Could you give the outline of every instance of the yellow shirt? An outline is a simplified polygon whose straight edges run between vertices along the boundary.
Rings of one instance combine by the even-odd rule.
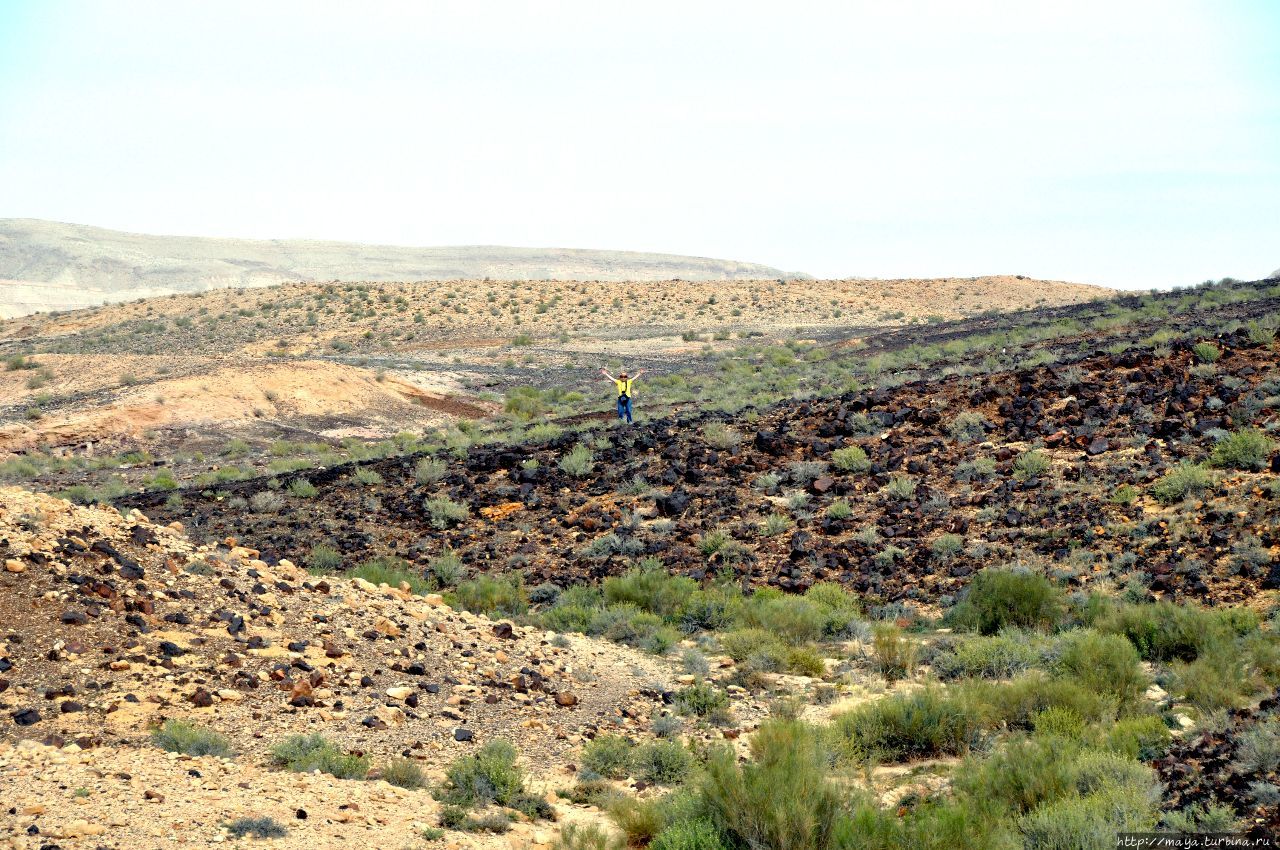
[[[632,394],[632,389],[633,379],[622,380],[620,379],[615,379],[615,383],[619,396],[626,394],[629,398]]]

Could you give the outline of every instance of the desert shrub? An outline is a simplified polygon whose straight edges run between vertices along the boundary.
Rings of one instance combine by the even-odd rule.
[[[1124,484],[1117,487],[1113,492],[1109,499],[1111,503],[1124,506],[1130,505],[1137,499],[1139,492],[1136,488],[1128,484]]]
[[[284,837],[288,835],[287,828],[271,817],[263,816],[255,817],[241,817],[228,822],[225,827],[230,835],[235,839],[239,839],[247,837],[264,840]]]
[[[1077,742],[1084,738],[1086,728],[1084,719],[1072,709],[1062,706],[1052,706],[1034,714],[1032,721],[1032,726],[1037,736],[1043,738],[1055,737]]]
[[[742,628],[723,633],[718,636],[719,643],[724,652],[736,661],[742,662],[762,652],[770,652],[781,657],[785,652],[785,647],[778,637],[765,629],[755,628]]]
[[[730,850],[719,830],[711,820],[699,819],[677,821],[659,832],[648,845],[649,850]]]
[[[285,499],[278,493],[269,490],[265,490],[252,495],[249,500],[250,508],[256,513],[274,513],[283,509],[286,504]]]
[[[627,777],[630,771],[633,746],[632,742],[623,736],[606,734],[599,735],[584,745],[582,749],[581,764],[584,772],[588,771],[610,779],[621,779]]]
[[[436,484],[444,477],[448,470],[448,464],[443,460],[427,457],[418,460],[415,466],[414,473],[415,479],[421,484],[430,486]]]
[[[840,499],[831,503],[826,510],[826,516],[831,519],[836,520],[842,520],[847,519],[852,516],[853,512],[852,508],[846,499]]]
[[[450,601],[473,613],[492,616],[517,617],[527,612],[528,602],[523,586],[517,578],[481,575],[474,579],[459,583],[450,596]]]
[[[767,493],[773,491],[780,485],[781,477],[774,473],[764,473],[756,478],[753,482],[753,487]]]
[[[845,758],[859,761],[868,759],[894,761],[964,753],[972,746],[982,728],[982,717],[974,705],[965,700],[944,694],[938,687],[891,696],[835,716],[831,728],[834,749]]]
[[[788,464],[788,476],[792,482],[800,486],[806,486],[815,479],[824,474],[827,469],[827,463],[819,461],[799,461]]]
[[[831,846],[834,829],[841,807],[841,793],[826,777],[826,756],[814,730],[796,721],[773,719],[764,722],[750,741],[752,761],[740,767],[731,749],[724,747],[715,750],[707,762],[706,775],[698,790],[714,826],[729,839],[726,844],[775,850],[826,850]]]
[[[1073,747],[1060,739],[1036,737],[1026,740],[1012,741],[987,758],[968,758],[957,771],[954,783],[957,792],[971,798],[987,798],[1018,814],[1030,811],[1043,802],[1061,797],[1073,789],[1075,784]]]
[[[1018,480],[1034,480],[1049,471],[1051,465],[1049,459],[1043,452],[1034,449],[1022,453],[1016,458],[1013,464],[1014,477]]]
[[[380,769],[380,777],[387,782],[398,787],[409,789],[417,789],[425,787],[427,783],[426,775],[415,761],[405,758],[398,758],[389,762]]]
[[[849,446],[834,450],[831,455],[831,463],[839,471],[849,473],[862,473],[871,469],[871,463],[865,451],[860,446]]]
[[[316,770],[344,779],[364,779],[369,769],[369,758],[346,753],[319,734],[291,736],[271,749],[271,757],[276,764],[294,772],[311,772]]]
[[[826,673],[826,666],[822,656],[817,650],[809,646],[800,646],[787,649],[784,661],[785,667],[789,672],[813,678],[823,678]]]
[[[391,587],[399,587],[402,583],[407,584],[411,592],[422,595],[431,589],[431,585],[423,577],[413,570],[407,562],[400,558],[392,556],[386,556],[368,560],[349,573],[354,578],[361,578],[375,585],[385,584]]]
[[[1220,804],[1193,804],[1180,809],[1165,813],[1161,819],[1161,828],[1182,834],[1235,833],[1240,830],[1240,821],[1229,806]]]
[[[1151,496],[1164,505],[1173,504],[1189,496],[1200,494],[1212,486],[1214,482],[1212,473],[1202,466],[1185,461],[1151,484],[1150,489]]]
[[[845,637],[851,634],[860,623],[861,605],[857,597],[837,583],[831,582],[818,582],[811,586],[805,593],[803,598],[817,607],[822,617],[822,636],[827,637]]]
[[[1094,692],[1114,695],[1122,708],[1136,705],[1148,683],[1147,677],[1142,669],[1138,652],[1130,641],[1118,635],[1102,634],[1092,630],[1080,630],[1069,634],[1062,640],[1057,664],[1060,670]]]
[[[353,476],[358,483],[369,486],[383,484],[383,477],[375,470],[365,467],[358,467],[354,472]]]
[[[768,537],[776,536],[785,532],[791,527],[792,523],[791,519],[785,515],[775,513],[767,516],[760,526],[759,531],[761,536]]]
[[[982,439],[985,435],[985,421],[982,415],[974,411],[963,411],[955,416],[948,426],[948,431],[953,438],[961,442],[974,442]]]
[[[773,590],[761,590],[741,602],[736,618],[743,626],[763,629],[776,635],[785,642],[793,645],[811,642],[822,637],[827,619],[822,609],[812,601],[803,597],[785,595]]]
[[[598,824],[566,824],[551,844],[551,850],[624,850],[626,844],[621,838],[610,833]]]
[[[917,642],[903,635],[902,630],[892,623],[880,623],[873,628],[873,653],[879,672],[890,682],[910,676],[914,670],[918,653],[918,646]]]
[[[1134,717],[1124,718],[1098,735],[1098,744],[1103,748],[1143,762],[1149,762],[1164,755],[1171,741],[1171,733],[1161,718],[1154,714]]]
[[[1276,444],[1261,429],[1249,428],[1233,432],[1216,443],[1212,450],[1209,463],[1214,467],[1256,471],[1264,468]]]
[[[314,498],[318,493],[317,488],[305,479],[300,478],[291,481],[287,488],[288,493],[298,498]]]
[[[958,480],[967,482],[971,481],[988,479],[995,475],[997,468],[995,460],[987,457],[980,457],[970,461],[963,461],[957,465],[953,476]]]
[[[515,801],[524,791],[524,774],[515,763],[517,754],[515,748],[505,741],[494,740],[486,743],[477,753],[456,759],[446,770],[446,779],[442,786],[433,793],[437,800],[447,804],[466,807],[489,803],[508,805]]]
[[[317,544],[311,548],[307,558],[306,563],[309,570],[323,574],[339,571],[343,562],[342,555],[334,548],[325,544]]]
[[[661,655],[679,641],[679,634],[665,623],[661,617],[650,612],[642,611],[631,603],[621,603],[594,611],[585,633],[646,650]]]
[[[964,538],[958,534],[946,533],[938,537],[931,543],[930,548],[933,555],[941,560],[949,560],[962,550],[964,546]]]
[[[1103,606],[1092,618],[1092,625],[1100,631],[1124,635],[1136,647],[1142,658],[1149,661],[1194,660],[1203,649],[1216,642],[1228,641],[1256,630],[1258,625],[1256,615],[1246,609],[1223,608],[1210,610],[1191,605],[1178,605],[1165,600],[1152,604]]]
[[[604,600],[610,604],[630,603],[643,610],[665,617],[672,617],[698,588],[698,583],[688,577],[671,575],[656,561],[651,561],[627,572],[621,576],[606,579],[603,585]]]
[[[1043,652],[1031,635],[1015,630],[1007,630],[996,635],[968,637],[955,643],[935,656],[930,663],[934,671],[942,679],[954,679],[966,677],[976,677],[997,679],[1010,677],[1038,664],[1042,660]]]
[[[721,450],[731,449],[739,445],[742,440],[742,433],[722,422],[713,421],[706,424],[703,429],[703,437],[705,442],[712,447]]]
[[[700,820],[707,821],[711,818],[699,793],[681,789],[656,798],[642,800],[634,797],[623,797],[614,801],[609,807],[611,816],[617,825],[622,829],[631,845],[640,846],[649,842],[666,829],[676,825]]]
[[[1090,691],[1070,678],[1051,678],[1040,671],[1029,671],[1005,683],[994,683],[980,679],[967,680],[952,686],[951,693],[954,700],[970,708],[989,725],[1002,725],[1017,729],[1031,729],[1042,712],[1054,708],[1069,710],[1088,722],[1114,722],[1116,711],[1116,700],[1112,697]]]
[[[990,636],[1008,627],[1029,629],[1052,627],[1058,623],[1064,611],[1061,593],[1046,577],[1028,572],[1010,570],[986,569],[975,575],[960,601],[948,614],[948,618],[956,627],[971,629]]]
[[[211,755],[223,758],[229,757],[233,754],[230,742],[226,737],[214,731],[179,720],[171,719],[151,732],[152,742],[162,750],[193,756]]]
[[[441,588],[455,587],[465,576],[465,569],[458,555],[451,549],[447,549],[429,561],[427,571],[433,578],[437,586]]]
[[[693,757],[689,750],[677,741],[665,740],[643,745],[636,748],[631,757],[631,769],[634,775],[647,782],[666,785],[680,783],[689,773],[693,764]]]
[[[914,478],[904,475],[893,475],[881,491],[893,498],[901,500],[911,499],[915,494],[918,485]]]
[[[1096,793],[1085,796],[1069,796],[1044,804],[1021,818],[1018,823],[1023,834],[1024,846],[1028,850],[1108,850],[1116,846],[1117,832],[1138,832],[1150,830],[1155,825],[1154,802],[1149,791],[1128,786],[1109,786]]]
[[[584,477],[590,474],[594,467],[594,456],[589,447],[584,444],[579,443],[559,461],[559,466],[561,470],[575,477]]]
[[[1247,681],[1244,655],[1232,643],[1218,642],[1205,647],[1194,660],[1188,663],[1174,662],[1172,689],[1204,713],[1239,707],[1252,691],[1251,683]]]
[[[707,717],[728,706],[728,697],[723,691],[708,684],[698,683],[686,687],[675,693],[672,705],[682,714],[698,717]]]
[[[1280,721],[1274,719],[1260,723],[1242,733],[1236,752],[1237,766],[1243,771],[1251,773],[1264,774],[1280,769]]]
[[[427,499],[424,503],[424,509],[430,517],[432,526],[438,529],[445,529],[463,522],[469,517],[469,507],[465,504],[456,502],[446,497]]]
[[[1208,342],[1201,341],[1192,346],[1192,350],[1196,357],[1203,363],[1214,363],[1221,358],[1222,351],[1215,345]]]

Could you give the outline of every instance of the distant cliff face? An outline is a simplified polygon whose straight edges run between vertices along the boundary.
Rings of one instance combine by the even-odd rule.
[[[258,287],[293,281],[359,280],[364,281],[479,279],[518,280],[729,280],[804,277],[763,265],[726,260],[649,253],[581,249],[474,246],[420,248],[299,240],[257,240],[141,235],[86,226],[27,219],[0,219],[0,317],[80,307],[157,295],[230,287]]]

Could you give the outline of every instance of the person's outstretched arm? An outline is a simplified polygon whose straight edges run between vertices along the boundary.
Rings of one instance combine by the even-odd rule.
[[[645,373],[646,369],[642,369],[637,371],[634,375],[631,376],[632,379],[638,379],[641,375]]]
[[[601,368],[600,371],[601,374],[611,381],[616,381],[617,379],[607,373],[607,371],[603,368]]]

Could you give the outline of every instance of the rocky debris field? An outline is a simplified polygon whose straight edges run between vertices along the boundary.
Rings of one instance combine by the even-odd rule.
[[[262,814],[289,820],[298,838],[350,828],[345,838],[377,847],[389,836],[410,838],[438,807],[427,792],[283,773],[270,768],[269,749],[289,735],[320,733],[346,751],[369,756],[375,772],[390,758],[411,758],[435,782],[449,762],[490,740],[514,740],[538,788],[570,776],[577,747],[603,730],[643,736],[652,716],[665,712],[677,677],[668,661],[579,635],[551,641],[552,634],[451,609],[436,595],[414,596],[404,588],[309,574],[282,557],[269,564],[235,541],[193,546],[179,524],[156,525],[137,512],[75,507],[61,499],[0,488],[0,790],[0,831],[14,848],[45,846],[43,838],[91,837],[104,847],[202,845],[223,839],[222,824],[235,816]],[[226,736],[236,756],[235,762],[181,757],[153,748],[148,741],[155,726],[177,717]],[[743,704],[746,722],[764,709]]]
[[[1181,742],[1155,764],[1165,791],[1167,807],[1174,810],[1225,805],[1248,816],[1249,835],[1258,838],[1280,834],[1280,753],[1280,692],[1263,700],[1256,708],[1231,710],[1222,728],[1211,729],[1187,741]]]
[[[130,496],[121,501],[165,520],[181,520],[205,543],[236,534],[253,541],[265,563],[303,555],[321,543],[342,552],[348,567],[375,556],[395,555],[420,565],[451,548],[472,572],[518,573],[529,587],[548,580],[562,586],[618,573],[640,556],[655,555],[671,570],[701,578],[729,568],[749,583],[799,591],[819,580],[836,580],[881,603],[934,604],[952,599],[976,570],[991,563],[1027,561],[1078,588],[1142,583],[1141,592],[1160,597],[1234,603],[1255,600],[1259,590],[1279,588],[1276,477],[1280,456],[1204,470],[1204,477],[1170,499],[1166,476],[1210,459],[1217,442],[1236,430],[1274,425],[1280,394],[1275,348],[1242,328],[1213,337],[1131,347],[1117,354],[1094,350],[1047,365],[979,375],[952,375],[828,398],[782,403],[743,418],[704,413],[519,446],[479,447],[424,477],[418,455],[236,482],[210,489]],[[300,478],[317,488],[315,496],[273,499],[274,510],[254,510],[254,496],[276,487],[285,495]],[[445,500],[466,512],[444,517]]]

